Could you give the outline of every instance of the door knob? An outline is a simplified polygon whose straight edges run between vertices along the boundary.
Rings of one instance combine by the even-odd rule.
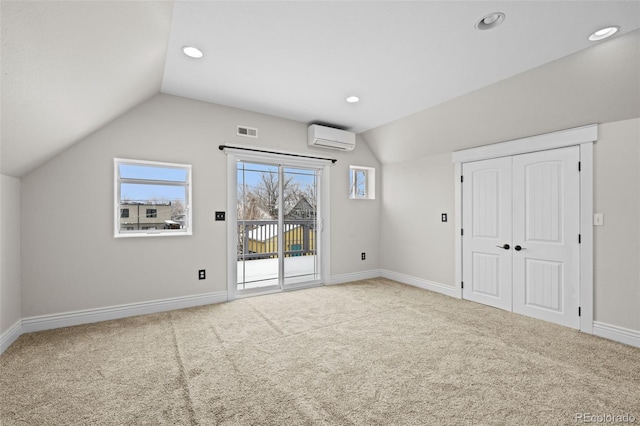
[[[501,248],[507,250],[511,247],[510,246],[509,244],[505,244],[501,246],[499,245],[498,245],[495,247]]]
[[[526,248],[519,246],[521,245],[517,245],[513,248],[517,251],[520,251],[526,249]]]

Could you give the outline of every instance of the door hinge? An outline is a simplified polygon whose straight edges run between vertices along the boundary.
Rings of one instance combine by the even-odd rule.
[[[461,288],[464,289],[464,283],[462,280],[461,284]]]
[[[464,231],[462,228],[461,230],[461,234],[463,237],[464,233]]]
[[[460,178],[460,182],[463,183],[463,177],[461,174]]]
[[[581,162],[578,162],[578,171],[581,172]]]
[[[579,244],[581,244],[581,234],[579,234],[578,241]]]
[[[581,314],[581,307],[578,307],[578,315],[580,318]]]

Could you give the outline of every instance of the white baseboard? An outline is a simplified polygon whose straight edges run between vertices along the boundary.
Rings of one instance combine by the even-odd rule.
[[[84,324],[167,311],[224,302],[228,300],[226,292],[217,292],[200,295],[187,296],[86,310],[24,318],[17,321],[8,329],[0,335],[0,355],[22,334],[25,333]],[[373,278],[382,277],[424,289],[440,293],[457,298],[461,298],[459,289],[438,283],[387,270],[371,270],[333,276],[328,285],[338,284]],[[640,348],[640,331],[593,321],[593,335]]]
[[[327,285],[341,284],[356,281],[368,279],[376,278],[381,276],[381,271],[377,269],[371,270],[352,273],[337,275],[331,277]]]
[[[23,333],[22,328],[22,318],[15,323],[8,329],[0,335],[0,355]]]
[[[84,324],[167,311],[223,302],[228,301],[226,291],[204,294],[178,297],[145,302],[134,303],[100,308],[24,318],[22,320],[22,332],[25,333]]]
[[[383,269],[379,271],[382,277],[410,285],[440,293],[456,298],[461,298],[461,293],[460,289],[407,275]],[[640,347],[640,331],[638,331],[594,321],[593,324],[593,334],[597,336],[636,347]]]
[[[461,298],[461,293],[460,289],[443,284],[411,276],[383,269],[380,271],[382,277],[403,283],[409,285],[432,291],[456,298]]]
[[[227,292],[215,292],[204,294],[178,297],[145,302],[134,303],[100,308],[46,315],[24,318],[18,321],[0,336],[0,354],[4,352],[21,334],[26,333],[104,321],[174,310],[204,305],[226,302],[228,298]]]
[[[595,321],[593,323],[593,334],[597,336],[636,347],[640,348],[640,331],[633,330],[622,327],[615,326]]]

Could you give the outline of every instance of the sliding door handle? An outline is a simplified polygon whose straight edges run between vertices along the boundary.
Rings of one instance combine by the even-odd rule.
[[[510,249],[510,245],[509,244],[505,244],[501,246],[499,245],[498,245],[495,247],[501,248],[506,250]]]

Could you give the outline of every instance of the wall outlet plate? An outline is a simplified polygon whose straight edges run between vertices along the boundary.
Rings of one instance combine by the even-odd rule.
[[[216,211],[215,214],[215,220],[218,221],[225,221],[225,212],[223,211]]]
[[[203,269],[198,271],[198,278],[199,280],[203,280],[206,279],[206,271]]]
[[[448,218],[448,217],[447,213],[442,213],[441,216],[441,221],[443,222],[447,222]]]
[[[603,213],[595,213],[594,216],[593,221],[593,225],[596,226],[603,226],[604,224],[604,222]]]

